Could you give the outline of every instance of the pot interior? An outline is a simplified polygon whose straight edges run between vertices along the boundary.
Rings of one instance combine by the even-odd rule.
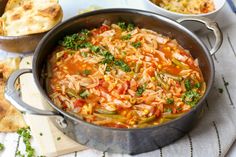
[[[36,50],[33,63],[33,71],[35,80],[40,90],[41,94],[43,94],[56,109],[57,109],[50,100],[46,93],[44,82],[42,79],[40,82],[42,70],[47,61],[48,55],[52,53],[53,50],[60,40],[66,35],[72,34],[77,32],[81,29],[85,28],[90,29],[90,28],[99,27],[105,21],[109,23],[116,23],[122,21],[134,23],[138,27],[150,29],[157,32],[170,37],[176,39],[182,47],[189,50],[193,57],[194,58],[198,58],[199,64],[201,70],[207,86],[205,97],[207,94],[212,84],[213,79],[214,75],[213,66],[212,60],[206,48],[198,38],[188,30],[174,21],[162,16],[152,13],[144,11],[137,10],[123,9],[109,9],[107,10],[103,10],[87,13],[74,17],[59,25],[49,32],[41,41]]]

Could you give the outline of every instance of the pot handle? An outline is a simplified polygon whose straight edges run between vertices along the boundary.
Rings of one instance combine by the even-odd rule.
[[[203,17],[196,17],[190,16],[188,17],[184,17],[177,20],[177,22],[181,23],[185,21],[195,21],[203,23],[209,30],[212,30],[215,36],[215,43],[211,50],[210,49],[210,54],[213,55],[216,53],[221,46],[223,41],[223,36],[221,30],[216,22],[210,19]]]
[[[13,72],[9,78],[7,82],[7,84],[5,90],[5,98],[9,101],[20,111],[24,113],[32,114],[35,115],[52,116],[59,116],[61,115],[57,112],[53,111],[46,111],[35,108],[27,104],[20,98],[20,94],[19,91],[16,90],[15,85],[16,80],[22,75],[26,73],[32,73],[32,69],[20,69],[20,70]]]

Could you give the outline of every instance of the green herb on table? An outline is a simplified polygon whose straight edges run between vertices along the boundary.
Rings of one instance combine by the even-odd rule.
[[[57,137],[57,141],[61,140],[61,137]]]
[[[218,92],[221,93],[223,93],[223,89],[222,88],[218,88]]]
[[[4,150],[4,146],[1,142],[0,144],[0,151],[3,151]]]
[[[18,130],[17,132],[22,139],[23,137],[23,141],[24,143],[26,148],[25,150],[26,154],[24,155],[22,155],[20,151],[17,151],[16,156],[21,157],[25,156],[30,157],[35,157],[35,150],[31,145],[30,140],[31,138],[30,129],[28,126],[27,128],[23,128]]]
[[[141,42],[139,41],[137,42],[132,42],[131,44],[134,48],[138,48],[141,47]]]

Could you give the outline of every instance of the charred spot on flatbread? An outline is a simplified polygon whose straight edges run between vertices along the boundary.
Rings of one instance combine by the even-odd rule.
[[[50,17],[48,18],[54,19],[58,17],[60,13],[61,8],[60,7],[58,4],[54,4],[56,5],[53,5],[41,10],[38,10],[39,15],[46,17]]]
[[[15,14],[11,16],[11,20],[13,21],[18,20],[22,17],[21,16],[20,14]]]
[[[24,3],[23,8],[25,11],[32,9],[32,3],[27,3],[29,4],[25,4]]]
[[[0,35],[11,36],[17,36],[33,34],[46,32],[56,25],[56,24],[60,22],[63,16],[63,14],[62,10],[60,6],[56,0],[9,0],[7,4],[7,6],[3,15],[2,16],[3,27],[2,28],[0,23]]]

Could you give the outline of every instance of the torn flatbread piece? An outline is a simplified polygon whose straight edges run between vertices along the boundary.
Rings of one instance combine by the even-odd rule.
[[[4,14],[2,16],[2,28],[0,23],[0,33],[4,34],[6,36],[17,36],[33,34],[45,32],[51,29],[52,28],[62,20],[63,14],[61,7],[56,0],[9,0],[6,6]]]
[[[0,61],[0,132],[13,132],[18,130],[19,129],[27,126],[25,122],[21,113],[12,105],[5,99],[4,94],[6,83],[7,80],[13,71],[15,71],[19,66],[20,58],[12,58],[2,61]]]

